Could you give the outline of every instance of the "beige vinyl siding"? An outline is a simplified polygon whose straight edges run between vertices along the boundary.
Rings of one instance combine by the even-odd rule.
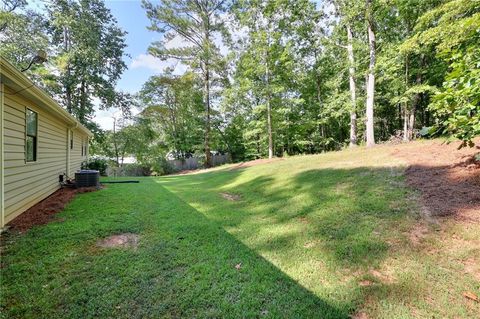
[[[5,147],[4,142],[4,114],[5,116],[4,109],[4,93],[5,87],[1,80],[0,82],[0,227],[3,227],[5,223],[4,216],[4,151]]]
[[[81,169],[81,165],[87,158],[86,154],[82,156],[82,145],[88,142],[88,137],[84,134],[78,130],[72,130],[73,134],[73,149],[70,149],[70,166],[69,177],[74,178],[75,172]],[[68,146],[70,147],[70,141]]]
[[[4,171],[5,222],[7,223],[33,205],[46,197],[59,188],[58,176],[66,172],[66,143],[67,125],[50,114],[37,107],[33,103],[19,95],[9,95],[7,86],[7,93],[4,98]],[[37,160],[33,162],[25,162],[25,142],[26,136],[25,117],[26,107],[38,113],[37,152]]]

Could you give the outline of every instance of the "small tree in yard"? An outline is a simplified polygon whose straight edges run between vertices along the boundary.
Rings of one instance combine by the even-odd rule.
[[[192,0],[163,0],[157,5],[145,0],[141,3],[146,10],[151,23],[150,29],[164,34],[164,41],[154,42],[149,48],[149,53],[164,60],[171,58],[184,62],[201,74],[204,91],[203,101],[205,110],[204,139],[204,148],[207,167],[211,166],[210,142],[212,97],[211,93],[211,87],[215,79],[215,74],[221,72],[224,66],[219,48],[214,41],[216,37],[226,34],[221,14],[225,12],[228,1],[224,0],[210,0],[206,1]],[[186,47],[176,48],[167,48],[167,43],[175,37],[181,38],[184,42],[188,43]]]

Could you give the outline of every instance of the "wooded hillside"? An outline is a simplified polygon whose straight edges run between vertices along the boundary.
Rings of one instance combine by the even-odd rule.
[[[35,48],[47,49],[50,56],[48,64],[35,66],[28,72],[84,123],[95,129],[92,123],[94,101],[99,100],[102,108],[119,107],[123,112],[121,123],[130,116],[129,109],[135,104],[143,110],[133,121],[118,126],[116,132],[103,132],[97,128],[97,139],[92,148],[98,153],[134,155],[146,164],[169,153],[179,158],[195,154],[205,154],[208,167],[210,151],[229,152],[235,160],[322,152],[360,144],[370,145],[393,138],[407,140],[420,136],[445,136],[461,139],[466,147],[480,131],[480,2],[473,0],[329,0],[314,2],[307,0],[181,0],[143,1],[142,5],[151,23],[150,30],[162,40],[151,43],[147,53],[161,59],[176,59],[188,68],[186,73],[178,74],[169,69],[149,79],[137,95],[118,91],[114,86],[127,66],[124,62],[125,33],[101,0],[52,0],[45,5],[46,10],[39,12],[31,11],[24,0],[6,0],[1,16],[1,54],[22,68]],[[184,45],[177,48],[168,44],[174,39],[180,39]]]

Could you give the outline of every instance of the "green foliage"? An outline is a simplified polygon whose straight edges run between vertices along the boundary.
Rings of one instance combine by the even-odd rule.
[[[106,176],[106,172],[108,165],[108,159],[105,158],[100,156],[90,156],[88,160],[82,164],[82,169],[88,169],[95,170],[99,171],[101,176]]]
[[[124,176],[150,176],[152,172],[151,170],[151,166],[149,165],[142,164],[136,163],[130,163],[122,165],[121,170],[121,175]]]
[[[166,175],[171,174],[175,172],[175,168],[166,160],[165,156],[159,156],[161,157],[154,158],[150,163],[152,171],[157,175]]]
[[[443,134],[468,144],[478,135],[479,84],[480,3],[472,0],[370,0],[330,0],[317,3],[307,0],[246,0],[232,1],[214,0],[202,2],[181,0],[143,1],[142,5],[151,23],[150,30],[160,33],[160,41],[153,42],[148,49],[149,54],[162,59],[176,59],[189,68],[185,74],[173,76],[171,69],[146,81],[138,97],[116,91],[115,86],[126,66],[122,59],[125,47],[125,34],[101,0],[55,0],[46,2],[44,12],[31,12],[23,0],[5,0],[0,17],[2,40],[0,52],[21,68],[28,61],[34,49],[45,48],[51,57],[45,66],[35,66],[29,74],[95,133],[92,150],[116,159],[120,164],[122,156],[133,155],[142,163],[150,163],[160,156],[170,153],[179,158],[192,154],[210,154],[210,150],[229,152],[235,161],[269,156],[270,138],[275,156],[323,152],[341,149],[349,143],[351,116],[357,116],[357,138],[360,143],[365,139],[366,76],[370,61],[366,17],[373,17],[376,37],[375,98],[375,136],[382,141],[402,130],[408,136],[421,127],[433,127],[434,134]],[[94,103],[98,98],[101,108],[118,107],[125,118],[129,118],[129,108],[140,105],[144,110],[132,125],[121,124],[116,131],[103,133],[91,121]],[[350,91],[350,69],[355,70],[352,79],[356,86],[356,96],[353,102]],[[174,38],[183,40],[184,47],[171,46],[169,42]],[[354,63],[350,62],[347,44],[352,44]],[[228,57],[222,56],[223,45],[229,46]]]
[[[462,146],[473,145],[472,139],[480,134],[480,41],[480,5],[479,1],[459,0],[451,0],[424,14],[419,20],[415,28],[417,33],[405,42],[400,48],[405,52],[419,52],[428,48],[435,48],[436,56],[448,65],[448,70],[444,76],[444,80],[438,91],[433,98],[430,107],[437,117],[435,133],[445,134],[453,139],[459,139],[463,142]]]
[[[142,5],[146,10],[147,16],[151,22],[150,30],[162,33],[162,40],[152,43],[149,49],[149,53],[164,60],[169,59],[176,59],[189,66],[191,70],[199,74],[203,86],[204,126],[204,152],[206,156],[206,165],[211,167],[211,131],[212,103],[216,97],[212,89],[226,82],[225,69],[225,61],[215,39],[228,39],[228,33],[224,23],[225,12],[231,1],[219,0],[198,1],[182,0],[163,0],[155,4],[147,0],[142,0]],[[187,45],[180,47],[167,47],[168,42],[176,37],[181,38]]]
[[[93,98],[100,99],[100,108],[108,108],[123,103],[125,96],[115,91],[115,86],[126,66],[123,60],[124,50],[126,46],[125,39],[126,33],[119,28],[116,20],[101,0],[55,0],[47,3],[49,26],[49,31],[51,38],[51,48],[56,54],[49,59],[56,71],[49,74],[44,83],[61,101],[68,111],[73,114],[84,124],[88,123],[93,113]]]
[[[3,0],[0,6],[0,55],[1,55],[20,69],[27,67],[36,52],[41,49],[48,51],[47,23],[46,18],[42,15],[26,8],[27,0]],[[33,69],[38,68],[34,65]]]
[[[440,93],[434,96],[433,101],[430,107],[437,115],[439,119],[438,130],[442,133],[462,141],[464,146],[468,145],[473,146],[473,138],[480,135],[480,47],[469,47],[465,52],[452,54],[450,61],[451,71],[447,74],[446,80]]]
[[[126,66],[123,60],[126,33],[119,28],[116,20],[102,0],[56,0],[45,2],[43,8],[37,12],[26,7],[26,0],[6,0],[0,13],[0,23],[1,39],[0,54],[16,65],[20,69],[26,67],[37,50],[42,49],[48,52],[48,61],[42,65],[34,65],[29,73],[32,78],[52,94],[65,108],[85,125],[91,126],[91,119],[94,113],[94,99],[99,99],[101,108],[119,107],[123,109],[131,107],[127,101],[131,98],[122,92],[116,92],[115,86]]]
[[[158,142],[165,146],[168,151],[172,151],[180,158],[184,156],[188,153],[192,153],[203,150],[202,144],[204,135],[203,131],[204,125],[202,93],[200,86],[201,82],[194,73],[187,73],[182,76],[176,76],[169,74],[151,77],[143,86],[139,94],[139,97],[144,108],[140,116],[144,124],[157,134],[156,138]]]

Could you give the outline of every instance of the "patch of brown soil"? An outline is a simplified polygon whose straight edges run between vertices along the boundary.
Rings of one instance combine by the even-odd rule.
[[[445,144],[439,141],[425,143],[414,143],[393,148],[393,155],[404,159],[409,165],[406,171],[407,183],[414,188],[420,191],[422,203],[427,214],[434,216],[453,216],[465,220],[480,222],[480,164],[473,156],[480,151],[479,147],[458,149],[460,143]],[[476,139],[475,143],[480,144],[480,139]]]
[[[373,285],[373,282],[369,280],[363,280],[359,282],[359,285],[363,287],[365,287]]]
[[[463,261],[464,269],[465,273],[472,275],[480,284],[480,263],[478,263],[473,259],[475,258],[470,258]]]
[[[429,230],[427,226],[423,224],[416,224],[414,228],[409,232],[408,236],[410,240],[411,243],[416,246],[420,244],[423,239],[427,236]]]
[[[311,242],[307,242],[302,246],[305,248],[310,249],[308,248],[313,248],[316,244],[317,243],[313,241]]]
[[[350,315],[350,318],[353,319],[366,319],[370,318],[368,316],[365,312],[358,312],[352,315]]]
[[[381,282],[384,283],[391,284],[395,282],[396,281],[392,274],[390,274],[386,272],[382,272],[373,269],[369,271],[369,273]]]
[[[102,248],[132,248],[136,249],[138,245],[139,237],[139,235],[131,233],[126,233],[122,234],[119,234],[110,236],[101,240],[97,241],[97,246],[101,247]]]
[[[309,219],[305,216],[300,216],[302,217],[298,217],[298,221],[304,224],[310,224],[310,223]]]
[[[87,188],[81,188],[77,189],[65,188],[61,188],[45,199],[33,206],[7,224],[11,229],[20,232],[24,232],[36,225],[42,225],[54,221],[62,221],[62,219],[56,219],[55,214],[62,212],[65,207],[74,197],[78,193],[83,193],[97,191],[97,187],[91,187]]]
[[[227,193],[220,193],[221,196],[225,199],[229,201],[237,201],[241,200],[241,196],[239,195]]]
[[[260,159],[244,162],[242,162],[232,167],[231,170],[233,170],[241,168],[250,167],[274,162],[284,160],[284,158],[274,158],[270,159]]]

